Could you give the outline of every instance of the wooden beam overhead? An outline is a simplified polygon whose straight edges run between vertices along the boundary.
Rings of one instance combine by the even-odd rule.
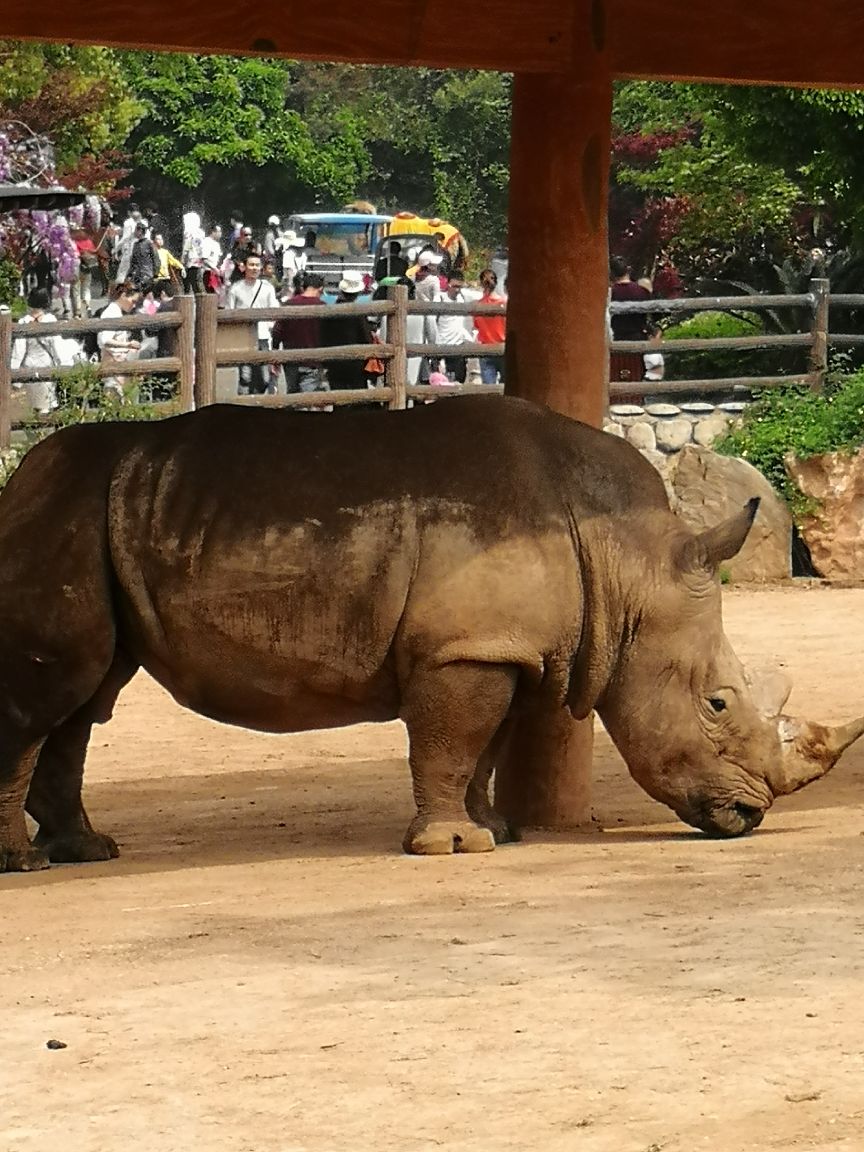
[[[864,3],[857,0],[712,0],[606,0],[613,74],[619,77],[755,83],[818,87],[864,87]]]
[[[255,0],[149,0],[146,20],[136,8],[109,0],[91,0],[86,4],[59,4],[35,11],[22,3],[0,3],[0,38],[41,40],[212,53],[257,54],[361,63],[555,73],[580,70],[587,34],[596,45],[608,41],[610,69],[618,77],[742,82],[835,87],[864,87],[864,2],[860,0],[694,0],[499,0],[494,4],[477,0],[368,0],[364,6],[353,0]]]
[[[38,13],[22,2],[0,4],[0,38],[40,40],[211,53],[254,54],[363,63],[555,73],[566,68],[571,57],[571,26],[575,0],[497,0],[492,4],[460,0],[326,0],[313,4],[299,0],[148,0],[145,16],[135,5],[117,5],[114,0],[90,0],[85,4],[61,3]]]

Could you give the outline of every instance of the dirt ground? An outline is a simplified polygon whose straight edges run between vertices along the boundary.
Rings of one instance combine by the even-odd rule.
[[[156,1152],[370,1152],[388,1149],[538,1152],[676,1152],[864,1148],[864,902],[864,749],[849,751],[833,776],[777,806],[758,833],[737,842],[713,842],[689,832],[636,788],[604,734],[598,736],[595,807],[607,831],[587,836],[537,835],[487,856],[410,859],[397,850],[411,811],[403,732],[398,724],[280,738],[224,728],[182,711],[141,675],[125,691],[115,717],[93,740],[88,777],[90,815],[122,844],[121,860],[0,878],[0,1150],[6,1152],[149,1150]],[[805,587],[730,592],[726,600],[727,629],[741,657],[784,664],[796,683],[789,709],[834,722],[864,710],[864,591]]]

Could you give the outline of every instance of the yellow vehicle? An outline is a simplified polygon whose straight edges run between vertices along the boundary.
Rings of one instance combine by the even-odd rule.
[[[421,241],[423,237],[439,234],[443,246],[451,257],[454,268],[464,269],[468,259],[469,249],[466,240],[455,226],[437,217],[427,218],[405,211],[395,214],[387,229],[388,237],[410,236]]]

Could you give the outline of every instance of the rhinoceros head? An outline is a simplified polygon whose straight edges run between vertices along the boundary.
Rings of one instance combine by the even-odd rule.
[[[737,658],[723,633],[717,569],[721,561],[734,555],[743,544],[759,503],[752,500],[742,513],[699,536],[685,530],[669,538],[668,554],[644,571],[628,592],[627,623],[607,685],[597,700],[597,710],[637,782],[653,797],[671,807],[683,821],[712,835],[736,836],[758,827],[775,797],[795,790],[827,772],[847,745],[864,732],[864,719],[834,730],[780,716],[790,688],[781,674],[749,675]]]

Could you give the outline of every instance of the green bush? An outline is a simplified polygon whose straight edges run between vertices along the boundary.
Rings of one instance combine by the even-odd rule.
[[[5,255],[0,260],[0,303],[12,307],[16,301],[21,299],[18,294],[20,279],[20,272],[14,262]]]
[[[666,357],[666,378],[671,380],[723,378],[775,374],[788,374],[798,369],[801,356],[801,349],[755,349],[751,350],[721,350],[684,352]],[[761,315],[750,312],[731,313],[709,311],[696,314],[664,330],[664,342],[673,342],[677,340],[733,338],[760,335],[765,331]]]
[[[747,410],[739,424],[713,446],[716,451],[745,459],[757,468],[787,502],[796,521],[814,511],[788,476],[784,464],[784,457],[790,452],[803,459],[830,451],[853,452],[864,444],[864,370],[831,383],[821,395],[801,386],[765,390]]]
[[[149,399],[155,385],[159,387],[159,381],[145,377],[129,383],[122,397],[111,391],[106,392],[102,381],[91,363],[84,363],[58,374],[56,379],[59,407],[51,414],[50,425],[36,418],[24,428],[23,434],[12,448],[0,454],[0,490],[4,486],[29,449],[59,428],[87,422],[136,421],[166,418],[179,412],[179,405],[175,402],[155,406]]]

